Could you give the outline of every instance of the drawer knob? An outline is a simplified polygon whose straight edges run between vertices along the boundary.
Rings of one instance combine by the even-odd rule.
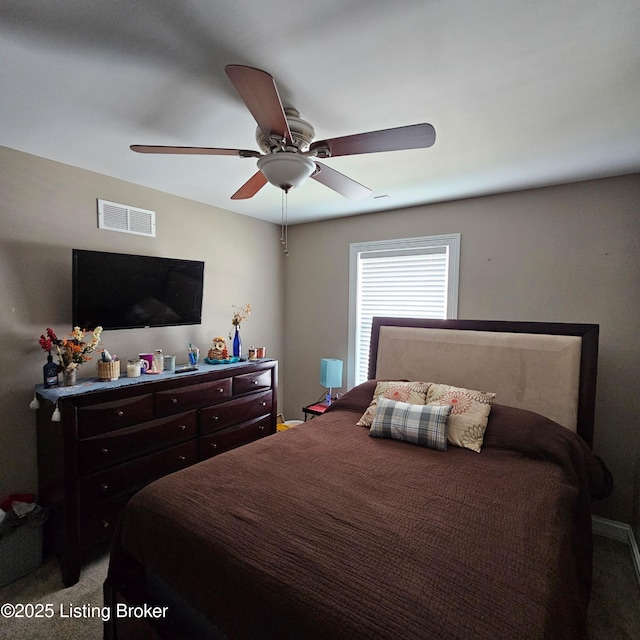
[[[260,431],[263,431],[265,427],[263,426],[265,425],[261,425],[258,427]]]
[[[186,460],[186,456],[182,455],[179,455],[178,458],[181,462],[184,462]]]
[[[171,399],[171,403],[173,404],[177,404],[178,400],[176,397],[172,397]]]
[[[122,417],[124,415],[124,411],[122,410],[118,410],[117,415],[118,417]]]
[[[108,447],[107,449],[106,447],[101,449],[101,453],[104,455],[108,454],[109,452]]]
[[[255,379],[250,382],[254,385],[258,385],[258,380]]]
[[[212,419],[214,422],[219,420],[219,416],[215,415],[214,416],[213,414]]]
[[[102,527],[105,528],[105,529],[110,527],[110,523],[108,521],[104,520],[102,522]]]
[[[217,443],[211,443],[211,448],[216,449],[217,447]]]
[[[225,389],[223,388],[218,388],[218,392],[220,393],[224,393]]]
[[[263,407],[266,407],[267,404],[266,401],[263,401],[259,404]]]
[[[101,486],[101,488],[103,492],[107,492],[109,489],[109,487],[107,483],[103,483]]]
[[[179,425],[178,429],[181,431],[185,431],[186,429],[186,425],[182,424],[180,425]]]

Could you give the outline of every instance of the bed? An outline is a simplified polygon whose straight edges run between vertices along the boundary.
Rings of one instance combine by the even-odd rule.
[[[151,624],[162,637],[262,639],[447,639],[586,638],[586,615],[591,583],[591,502],[609,494],[613,485],[606,467],[592,452],[598,341],[598,325],[375,318],[372,330],[369,380],[351,389],[318,418],[155,481],[132,498],[116,531],[105,588],[105,603],[113,612],[105,626],[105,638],[140,637],[139,623]],[[481,394],[469,406],[489,405],[484,427],[460,431],[462,444],[451,443],[453,416],[466,400],[465,391]],[[439,449],[414,437],[415,420],[424,420]],[[424,397],[407,397],[408,390]]]

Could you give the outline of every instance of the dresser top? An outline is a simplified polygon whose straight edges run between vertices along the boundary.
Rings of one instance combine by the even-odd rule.
[[[35,388],[37,395],[55,404],[61,398],[80,395],[90,392],[107,390],[147,383],[165,381],[169,379],[182,379],[186,377],[197,376],[207,373],[220,372],[227,370],[231,373],[236,369],[249,367],[276,361],[270,358],[241,361],[236,363],[212,365],[200,362],[196,370],[177,373],[166,371],[159,374],[144,374],[136,378],[128,378],[124,373],[115,381],[101,381],[97,377],[79,378],[76,385],[68,387],[63,386],[45,389],[42,384],[37,384]]]

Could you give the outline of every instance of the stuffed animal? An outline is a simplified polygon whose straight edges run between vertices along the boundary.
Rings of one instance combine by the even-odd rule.
[[[212,348],[209,349],[208,354],[208,359],[213,360],[224,360],[228,359],[228,351],[224,337],[219,336],[214,338]]]

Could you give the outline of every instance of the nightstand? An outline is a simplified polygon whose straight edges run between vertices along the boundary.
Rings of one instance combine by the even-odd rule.
[[[328,406],[325,402],[318,402],[313,404],[306,406],[302,408],[305,417],[304,419],[306,423],[308,416],[314,417],[315,416],[321,415],[327,410]]]

